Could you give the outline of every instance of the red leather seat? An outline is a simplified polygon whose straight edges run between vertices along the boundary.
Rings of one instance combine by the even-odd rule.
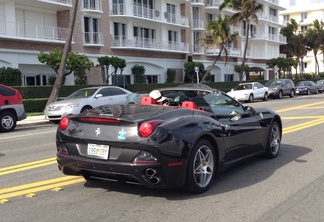
[[[147,96],[143,96],[141,99],[140,104],[145,105],[152,104],[156,104],[156,101],[151,97]]]
[[[192,109],[198,109],[198,108],[197,104],[192,101],[184,101],[183,103],[182,101],[182,106],[183,108]]]

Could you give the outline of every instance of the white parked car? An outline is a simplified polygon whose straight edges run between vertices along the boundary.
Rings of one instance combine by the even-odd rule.
[[[261,83],[257,82],[250,82],[248,83],[242,83],[238,85],[233,89],[229,92],[227,94],[238,101],[243,102],[252,102],[255,100],[260,100],[267,101],[268,99],[268,88],[262,85]]]
[[[70,95],[63,100],[57,101],[52,103],[45,107],[44,112],[45,118],[51,121],[58,122],[63,117],[69,115],[78,114],[92,108],[107,104],[125,104],[127,96],[133,92],[131,92],[121,87],[113,86],[102,86],[100,87],[92,87],[80,89]]]

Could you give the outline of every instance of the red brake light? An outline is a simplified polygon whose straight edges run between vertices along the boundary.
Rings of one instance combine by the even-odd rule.
[[[139,127],[139,135],[142,137],[147,137],[151,135],[154,131],[157,126],[164,122],[163,120],[150,120],[152,121],[143,122]]]
[[[68,126],[69,122],[69,118],[67,117],[63,117],[60,121],[59,126],[61,130],[65,130]]]
[[[117,119],[102,118],[98,117],[100,118],[96,117],[83,117],[79,119],[82,121],[92,122],[107,123],[118,123],[121,121]]]

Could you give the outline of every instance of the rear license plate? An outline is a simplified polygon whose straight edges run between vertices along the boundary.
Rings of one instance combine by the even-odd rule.
[[[87,154],[90,156],[101,159],[108,159],[109,150],[109,146],[107,145],[90,144],[88,144],[87,150]]]

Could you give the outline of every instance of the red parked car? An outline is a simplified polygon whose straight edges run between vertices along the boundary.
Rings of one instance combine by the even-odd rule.
[[[13,88],[0,84],[0,132],[9,132],[14,130],[16,126],[16,122],[22,120],[26,118],[26,114],[22,100],[22,96],[20,92],[17,90]]]

